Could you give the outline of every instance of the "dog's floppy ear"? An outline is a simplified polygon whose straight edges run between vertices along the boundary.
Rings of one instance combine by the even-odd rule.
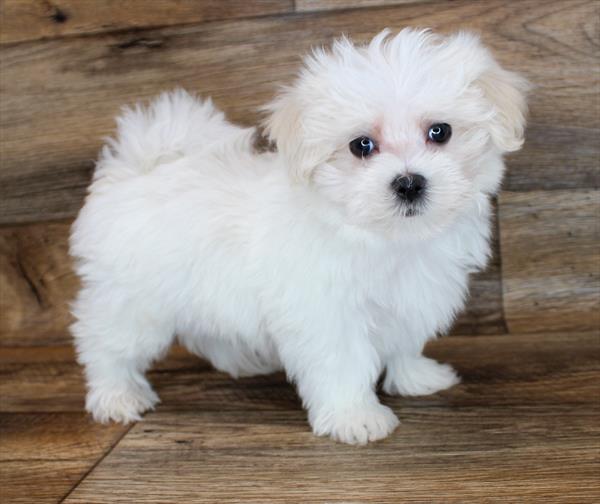
[[[446,62],[451,61],[455,67],[461,70],[468,82],[469,87],[474,88],[486,99],[490,114],[488,125],[490,135],[497,148],[504,152],[516,151],[521,147],[524,140],[524,132],[527,109],[526,100],[527,93],[531,87],[527,80],[515,73],[503,69],[497,62],[492,54],[482,43],[479,36],[470,32],[460,31],[446,39],[444,58]]]
[[[505,70],[495,61],[490,56],[489,67],[477,78],[476,83],[493,106],[494,112],[490,125],[490,134],[495,144],[501,151],[509,152],[519,150],[523,143],[527,109],[526,96],[530,88],[530,83],[518,74]]]
[[[307,109],[311,104],[304,104],[301,98],[302,94],[297,87],[302,83],[296,82],[296,86],[282,88],[276,97],[268,104],[261,109],[268,114],[263,123],[266,133],[271,141],[275,143],[279,152],[285,159],[293,179],[297,181],[305,181],[309,180],[313,170],[316,166],[326,161],[330,153],[323,151],[323,142],[316,138],[311,138],[311,129],[307,124],[310,120],[307,116]]]

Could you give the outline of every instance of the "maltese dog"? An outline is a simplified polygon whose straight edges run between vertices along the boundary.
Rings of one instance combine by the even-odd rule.
[[[448,37],[406,28],[393,37],[386,29],[364,46],[339,38],[330,49],[315,49],[294,81],[265,106],[264,130],[277,149],[260,153],[254,148],[256,129],[233,126],[212,103],[179,90],[161,95],[147,107],[127,108],[118,120],[118,133],[102,150],[87,199],[73,227],[70,246],[83,286],[72,306],[76,320],[72,327],[80,363],[84,365],[88,389],[86,407],[97,421],[133,422],[159,401],[144,375],[154,361],[164,355],[175,340],[235,378],[284,370],[299,392],[315,434],[358,445],[387,437],[400,423],[392,410],[379,402],[375,389],[381,374],[383,392],[410,396],[436,393],[460,381],[452,368],[421,355],[426,342],[446,331],[465,302],[469,274],[484,267],[490,253],[490,198],[498,191],[504,169],[503,154],[521,148],[524,133],[527,81],[502,68],[474,35],[462,32]]]

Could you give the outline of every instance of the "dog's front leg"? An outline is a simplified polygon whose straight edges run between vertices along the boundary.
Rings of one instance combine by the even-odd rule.
[[[362,444],[384,438],[396,428],[399,421],[390,408],[381,404],[375,393],[375,387],[381,368],[381,362],[375,349],[369,341],[366,325],[349,317],[346,322],[328,320],[318,324],[306,324],[304,328],[280,342],[280,355],[288,375],[294,380],[308,413],[309,420],[315,434],[331,436],[335,440],[352,444]],[[332,317],[331,311],[325,317]]]

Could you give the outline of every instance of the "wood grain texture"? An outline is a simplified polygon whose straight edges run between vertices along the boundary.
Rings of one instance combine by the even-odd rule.
[[[561,330],[568,328],[572,330],[600,330],[600,190],[578,190],[574,191],[533,191],[525,193],[505,192],[501,194],[499,207],[505,314],[508,327],[511,332]]]
[[[68,250],[69,223],[45,223],[26,226],[0,229],[0,313],[0,345],[48,345],[69,343],[67,328],[72,320],[69,312],[68,303],[73,299],[79,283],[72,270]]]
[[[594,422],[595,412],[586,408],[575,412],[566,408],[511,408],[511,413],[493,408],[464,408],[451,410],[435,408],[403,408],[403,422],[395,433],[383,442],[360,448],[339,445],[311,435],[302,414],[289,412],[243,413],[235,415],[209,412],[152,414],[134,428],[118,446],[64,502],[88,504],[102,503],[117,492],[120,502],[151,503],[179,502],[198,503],[231,502],[257,503],[272,502],[369,502],[373,503],[426,502],[595,502],[600,494],[597,451],[588,442],[600,433]]]
[[[60,502],[62,499],[86,472],[86,468],[82,467],[82,462],[67,460],[65,461],[26,461],[22,463],[15,461],[0,463],[0,483],[2,487],[0,491],[0,499],[3,503],[36,504],[54,504]]]
[[[4,348],[0,350],[0,455],[0,501],[8,503],[58,503],[71,489],[118,441],[127,430],[126,426],[114,424],[105,426],[94,423],[84,412],[84,387],[82,374],[75,362],[72,347],[47,347],[43,348]]]
[[[281,390],[282,376],[230,381],[211,371],[204,375],[203,366],[190,367],[185,353],[176,355],[152,376],[164,402],[130,431],[105,460],[73,491],[66,503],[101,503],[116,493],[122,502],[479,502],[483,501],[594,502],[600,496],[598,446],[598,395],[600,391],[600,342],[595,334],[564,334],[444,339],[431,347],[428,353],[457,365],[465,381],[453,389],[430,397],[406,399],[383,397],[400,416],[403,423],[389,439],[359,449],[312,437],[299,403]],[[181,380],[179,387],[159,385],[169,376]],[[292,387],[282,385],[292,395]]]
[[[128,428],[121,425],[104,426],[91,422],[82,412],[74,413],[39,413],[0,413],[0,497],[4,503],[52,503],[59,502],[108,450],[114,446]]]
[[[509,158],[509,169],[505,187],[512,190],[580,188],[598,184],[597,161],[600,149],[595,141],[600,117],[589,110],[598,89],[598,3],[593,1],[531,0],[507,3],[500,0],[474,2],[461,0],[454,2],[425,2],[372,9],[357,9],[249,19],[90,36],[3,46],[0,66],[2,101],[0,105],[1,164],[0,169],[0,223],[26,222],[74,216],[80,206],[102,137],[111,131],[115,114],[123,104],[148,98],[165,89],[180,85],[213,97],[232,119],[247,124],[257,121],[256,106],[270,99],[277,84],[288,81],[297,69],[300,56],[312,46],[327,43],[344,31],[358,40],[366,40],[386,26],[397,29],[407,26],[429,26],[445,32],[463,28],[479,31],[504,64],[530,78],[536,87],[531,97],[531,115],[528,140],[523,151]]]
[[[48,412],[76,412],[81,413],[84,409],[85,387],[82,370],[75,361],[74,349],[71,345],[67,347],[52,347],[14,348],[0,347],[0,403],[0,413],[16,412],[23,413]]]
[[[197,23],[217,20],[286,13],[293,10],[294,4],[293,0],[141,0],[47,0],[0,0],[0,43],[10,43],[119,30]]]
[[[295,0],[295,9],[300,12],[346,9],[354,8],[377,7],[404,4],[421,2],[430,0]]]
[[[281,375],[233,380],[178,347],[149,375],[163,402],[122,438],[124,427],[95,425],[83,415],[83,379],[70,347],[0,349],[0,435],[0,473],[3,502],[54,502],[69,492],[68,502],[127,502],[479,502],[483,501],[594,502],[600,497],[598,446],[600,404],[600,339],[596,333],[568,333],[444,338],[428,347],[427,354],[456,366],[464,382],[448,391],[423,398],[381,398],[398,413],[403,423],[389,439],[360,449],[313,437],[294,390]],[[79,478],[118,441],[116,446],[78,486]]]

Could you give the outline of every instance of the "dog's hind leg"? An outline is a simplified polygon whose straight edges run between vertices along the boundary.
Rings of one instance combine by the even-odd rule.
[[[145,377],[145,372],[154,361],[166,353],[173,339],[172,334],[167,327],[161,326],[145,314],[126,309],[122,304],[119,310],[109,301],[105,304],[84,289],[80,294],[74,305],[74,313],[78,319],[71,328],[75,338],[79,361],[85,368],[87,384],[86,410],[91,413],[95,420],[104,423],[111,421],[126,423],[139,420],[142,413],[153,408],[159,402],[159,398],[153,390]]]

